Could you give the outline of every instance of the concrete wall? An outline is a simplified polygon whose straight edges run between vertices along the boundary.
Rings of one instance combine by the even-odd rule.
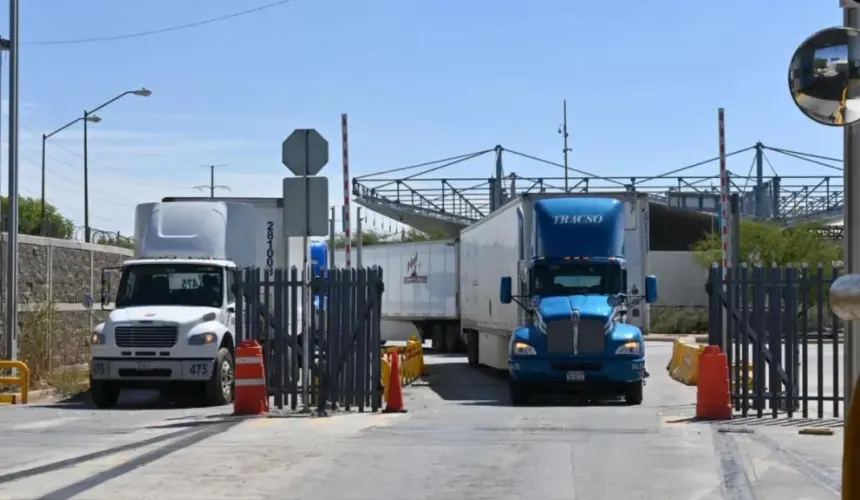
[[[94,314],[87,313],[82,304],[83,295],[89,294],[97,299],[100,293],[101,270],[106,267],[118,266],[133,255],[132,250],[115,247],[64,240],[21,235],[19,239],[20,249],[18,298],[19,324],[23,322],[28,313],[47,301],[52,301],[59,312],[59,324],[67,331],[89,332],[94,324],[106,315],[96,306]],[[0,291],[0,339],[4,339],[5,321],[5,299],[6,233],[1,233],[0,240],[2,247],[0,251],[0,279],[2,283]],[[5,350],[5,342],[0,342],[0,354]]]
[[[655,306],[664,307],[703,307],[708,305],[708,299],[705,289],[707,271],[693,260],[693,252],[685,251],[651,251],[649,255],[649,273],[658,277],[658,291],[659,299]]]

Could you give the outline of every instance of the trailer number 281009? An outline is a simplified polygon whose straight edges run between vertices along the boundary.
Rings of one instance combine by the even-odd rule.
[[[266,240],[266,261],[267,273],[270,277],[274,272],[274,221],[267,221]]]

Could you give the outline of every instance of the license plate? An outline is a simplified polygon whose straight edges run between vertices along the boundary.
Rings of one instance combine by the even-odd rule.
[[[142,371],[147,371],[152,369],[152,363],[140,362],[137,365],[137,370]]]
[[[581,371],[569,371],[566,375],[567,381],[583,381],[585,378],[585,373]]]

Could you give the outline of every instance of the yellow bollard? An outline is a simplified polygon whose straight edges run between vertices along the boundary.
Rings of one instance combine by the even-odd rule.
[[[20,388],[20,404],[28,404],[29,378],[29,369],[27,365],[20,361],[16,361],[0,360],[0,369],[17,369],[20,374],[16,377],[0,377],[0,386],[5,385],[18,385]],[[16,395],[0,395],[0,403],[8,403],[15,404],[19,402]]]
[[[842,484],[842,500],[855,500],[860,497],[860,384],[855,384],[850,407],[845,424],[845,435],[843,453]]]
[[[383,391],[383,401],[387,401],[388,399],[389,382],[390,378],[391,366],[387,356],[383,355],[381,362],[382,379]]]

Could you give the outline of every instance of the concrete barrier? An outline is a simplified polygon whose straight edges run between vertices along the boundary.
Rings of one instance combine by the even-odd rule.
[[[673,346],[673,354],[668,368],[671,378],[685,385],[691,386],[695,386],[698,380],[699,364],[699,358],[706,345],[696,343],[694,338],[688,337],[676,340]]]
[[[384,390],[384,397],[387,402],[388,390],[388,384],[390,379],[391,363],[388,361],[390,356],[399,356],[400,379],[403,386],[409,385],[417,380],[422,376],[426,375],[426,369],[423,356],[423,347],[420,341],[414,335],[405,346],[394,346],[383,349],[382,354],[382,383]]]
[[[695,337],[691,336],[678,339],[673,343],[673,349],[671,358],[667,366],[667,370],[672,379],[689,386],[696,386],[698,381],[699,373],[699,357],[704,349],[705,345],[697,342]],[[747,386],[751,392],[753,389],[753,377],[754,371],[752,363],[748,363],[745,368],[748,375],[748,381]],[[736,373],[743,377],[742,371],[738,370],[739,363],[732,363],[731,373],[733,378]],[[732,390],[739,393],[738,382],[732,381]]]

